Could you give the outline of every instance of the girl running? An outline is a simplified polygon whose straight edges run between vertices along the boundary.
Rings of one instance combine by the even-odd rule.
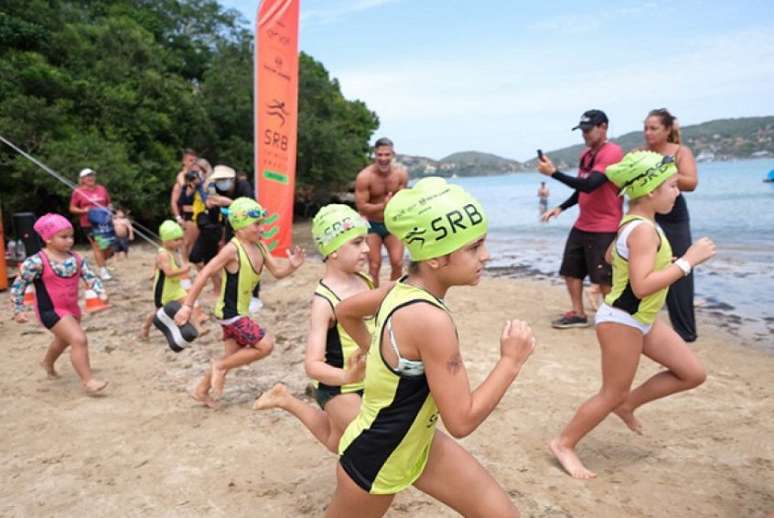
[[[549,447],[566,471],[575,478],[588,479],[597,476],[582,464],[575,451],[576,444],[612,412],[619,416],[631,430],[641,434],[641,425],[634,415],[635,410],[645,403],[699,386],[706,378],[704,367],[694,353],[674,330],[656,317],[664,304],[669,286],[690,273],[692,268],[713,257],[716,245],[706,237],[696,241],[682,257],[673,262],[672,251],[668,239],[655,222],[655,214],[665,214],[671,210],[679,193],[677,171],[672,159],[653,152],[640,151],[627,154],[622,161],[607,168],[607,178],[629,196],[629,209],[621,222],[617,236],[611,247],[613,271],[613,287],[596,313],[596,330],[602,353],[602,386],[599,392],[580,406],[575,415],[558,437],[550,441]],[[667,368],[646,381],[634,390],[630,391],[641,353]]]
[[[82,278],[104,302],[108,299],[101,282],[91,270],[86,259],[71,251],[74,242],[72,224],[60,214],[48,213],[38,219],[33,227],[45,243],[44,249],[26,259],[20,267],[20,271],[11,288],[11,296],[14,304],[15,320],[19,323],[27,322],[23,300],[25,291],[30,284],[35,285],[36,311],[39,321],[55,336],[41,364],[49,378],[59,378],[54,363],[69,345],[72,366],[80,378],[83,390],[90,396],[104,390],[108,383],[94,378],[90,366],[87,337],[80,325],[81,312],[78,300],[79,282]]]
[[[316,381],[315,398],[319,406],[319,410],[293,396],[283,384],[278,384],[256,401],[255,408],[259,410],[279,407],[295,415],[319,441],[331,451],[337,453],[341,434],[359,412],[364,385],[365,357],[354,340],[346,332],[336,318],[335,310],[343,299],[373,289],[373,281],[360,270],[368,265],[368,246],[366,240],[368,222],[347,205],[330,204],[322,208],[313,219],[312,234],[326,265],[325,274],[316,287],[311,306],[310,327],[305,358],[305,368],[308,375]],[[373,319],[368,319],[366,323],[368,336],[373,328]]]
[[[447,184],[443,179],[433,177],[420,180],[413,188],[401,190],[387,203],[384,220],[390,233],[398,236],[408,249],[412,260],[408,275],[390,288],[380,305],[371,292],[354,297],[351,307],[360,306],[360,316],[376,313],[375,331],[367,358],[365,389],[360,412],[344,433],[339,446],[340,462],[337,467],[337,487],[326,517],[360,517],[383,516],[396,494],[411,484],[466,516],[519,516],[510,498],[492,477],[463,447],[435,427],[439,414],[450,434],[459,438],[469,435],[486,419],[510,386],[534,347],[534,337],[525,322],[507,321],[501,337],[501,357],[485,381],[477,389],[471,391],[454,324],[443,299],[451,286],[477,284],[489,255],[484,243],[488,222],[480,204],[460,187]],[[347,331],[360,342],[364,336],[363,322]]]

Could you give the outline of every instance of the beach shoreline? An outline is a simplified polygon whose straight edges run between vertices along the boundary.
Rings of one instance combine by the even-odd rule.
[[[213,332],[180,354],[170,352],[161,334],[154,330],[148,343],[134,339],[144,315],[152,310],[151,283],[153,248],[136,246],[107,285],[113,309],[84,319],[96,373],[111,382],[105,398],[83,397],[66,355],[57,365],[63,378],[49,382],[38,365],[50,335],[35,324],[18,325],[6,318],[0,322],[0,340],[6,351],[1,374],[0,451],[5,461],[0,468],[0,516],[113,516],[321,516],[335,488],[335,457],[318,444],[295,418],[280,411],[256,412],[250,409],[254,398],[280,380],[306,401],[303,359],[309,304],[315,282],[323,272],[322,262],[311,253],[300,271],[278,282],[266,275],[261,294],[265,306],[257,318],[277,339],[272,356],[229,374],[221,409],[211,412],[186,395],[213,357],[221,353],[220,330],[208,323]],[[599,351],[593,329],[553,330],[549,320],[566,309],[565,288],[555,280],[501,277],[490,271],[479,286],[451,289],[447,301],[459,331],[463,356],[473,386],[482,381],[498,358],[501,327],[506,318],[525,319],[534,329],[539,346],[493,414],[463,443],[509,493],[524,516],[660,517],[665,516],[762,517],[774,509],[774,395],[771,384],[774,356],[755,349],[706,314],[700,312],[701,338],[692,346],[708,369],[708,381],[696,390],[645,406],[638,415],[645,425],[645,436],[636,436],[612,416],[580,443],[579,454],[600,477],[590,482],[575,481],[563,473],[544,445],[558,433],[579,404],[599,386]],[[445,517],[457,514],[412,488],[397,496],[387,517]],[[296,225],[293,232],[309,251],[308,222]],[[642,380],[659,369],[643,358],[637,380]]]

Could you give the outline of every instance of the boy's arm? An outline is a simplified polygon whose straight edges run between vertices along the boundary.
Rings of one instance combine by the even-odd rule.
[[[177,267],[172,261],[170,254],[166,251],[159,253],[157,257],[157,267],[164,272],[165,276],[172,278],[183,276],[190,271],[190,264],[186,263],[181,267]]]
[[[178,326],[185,324],[190,318],[193,306],[204,287],[212,274],[216,273],[230,263],[235,262],[237,251],[235,245],[229,243],[223,247],[217,255],[200,271],[188,292],[181,308],[175,316],[175,321]]]
[[[129,235],[129,239],[132,240],[134,240],[134,231],[133,226],[130,220],[127,219],[127,223]]]
[[[275,279],[280,279],[289,275],[299,268],[303,264],[305,256],[304,250],[297,246],[287,251],[289,261],[281,263],[266,250],[261,242],[257,245],[261,250],[265,266]]]

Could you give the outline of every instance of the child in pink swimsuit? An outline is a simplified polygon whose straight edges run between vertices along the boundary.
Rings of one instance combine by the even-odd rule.
[[[37,220],[33,227],[46,244],[44,249],[26,259],[22,264],[18,275],[11,288],[16,323],[23,323],[28,320],[23,303],[24,293],[30,284],[34,285],[36,296],[35,308],[39,321],[55,335],[41,364],[50,378],[59,377],[53,364],[69,345],[71,361],[80,378],[84,390],[89,394],[99,393],[107,386],[107,382],[98,380],[93,377],[90,365],[87,339],[80,325],[81,312],[78,302],[78,283],[82,278],[101,299],[107,300],[101,281],[94,275],[85,259],[70,251],[73,245],[73,227],[67,219],[58,214],[48,213]]]

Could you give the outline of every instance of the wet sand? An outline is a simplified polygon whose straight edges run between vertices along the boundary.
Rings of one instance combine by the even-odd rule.
[[[51,336],[36,324],[17,325],[6,316],[0,323],[0,339],[5,355],[0,370],[0,480],[0,516],[38,517],[115,516],[321,516],[335,487],[335,459],[293,417],[280,411],[256,412],[250,409],[255,397],[280,380],[301,398],[308,383],[302,363],[312,286],[323,270],[321,261],[312,255],[300,271],[283,281],[273,281],[267,273],[261,294],[265,306],[257,319],[277,338],[272,356],[229,374],[221,409],[209,411],[187,396],[211,359],[222,352],[219,329],[209,322],[212,332],[183,353],[171,353],[160,333],[153,329],[149,343],[134,338],[146,313],[152,310],[152,248],[135,247],[128,262],[116,264],[115,280],[107,283],[113,309],[84,318],[96,374],[111,382],[103,398],[84,397],[66,355],[58,363],[61,379],[48,381],[38,365]],[[525,516],[544,517],[762,517],[774,509],[774,356],[750,348],[706,315],[701,317],[701,339],[693,346],[710,372],[706,383],[694,391],[651,404],[638,412],[646,433],[637,437],[614,417],[608,419],[580,444],[579,455],[600,478],[586,483],[565,476],[544,445],[599,386],[599,351],[593,329],[551,330],[549,320],[566,309],[564,288],[545,279],[514,279],[489,276],[478,287],[451,289],[448,298],[461,338],[463,355],[473,385],[481,382],[498,357],[500,330],[505,318],[520,318],[532,324],[539,345],[521,374],[489,419],[462,443],[495,475]],[[457,515],[414,489],[399,494],[387,516],[436,517]],[[641,381],[659,368],[643,357],[637,379]],[[296,229],[305,242],[308,225]]]

